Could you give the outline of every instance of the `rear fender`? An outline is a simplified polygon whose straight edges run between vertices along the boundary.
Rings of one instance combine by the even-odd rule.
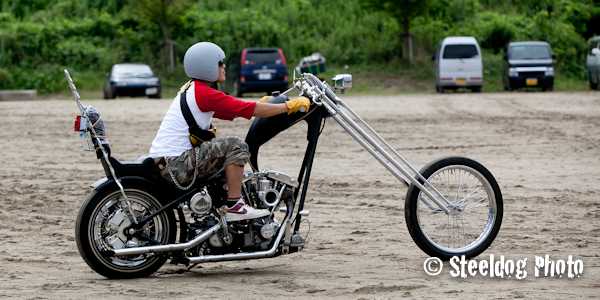
[[[119,179],[124,189],[130,186],[134,185],[143,187],[145,191],[155,196],[164,206],[180,196],[177,190],[163,183],[154,182],[142,177],[125,176]],[[104,177],[92,184],[91,187],[100,192],[106,189],[119,189],[118,186],[114,180]]]

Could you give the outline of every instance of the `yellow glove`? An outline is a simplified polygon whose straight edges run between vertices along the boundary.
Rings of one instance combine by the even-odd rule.
[[[272,96],[266,96],[262,97],[259,101],[260,103],[264,103],[268,101],[271,97]]]
[[[297,99],[285,102],[288,108],[288,115],[293,113],[297,111],[307,112],[311,104],[309,99],[305,97],[299,97]],[[304,108],[304,110],[301,109]]]

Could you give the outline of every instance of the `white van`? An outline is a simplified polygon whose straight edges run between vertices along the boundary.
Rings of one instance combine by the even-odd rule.
[[[600,90],[600,36],[594,36],[590,41],[589,47],[588,49],[586,62],[590,87],[591,89],[596,90]]]
[[[443,40],[432,59],[435,63],[435,83],[437,92],[442,92],[446,89],[450,89],[467,88],[474,92],[481,92],[483,81],[483,72],[481,51],[477,41],[474,37],[458,36],[460,37],[447,37]]]

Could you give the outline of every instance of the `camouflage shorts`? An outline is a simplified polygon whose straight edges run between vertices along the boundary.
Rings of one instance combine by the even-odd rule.
[[[161,176],[171,183],[174,183],[169,171],[169,169],[179,184],[184,185],[190,183],[193,179],[197,160],[199,163],[197,177],[200,177],[209,174],[215,173],[224,167],[231,164],[244,166],[249,160],[249,154],[248,145],[238,137],[232,136],[224,138],[215,138],[209,141],[205,142],[199,147],[195,147],[185,152],[178,157],[164,157],[167,164],[160,172]],[[200,158],[195,157],[197,152]]]

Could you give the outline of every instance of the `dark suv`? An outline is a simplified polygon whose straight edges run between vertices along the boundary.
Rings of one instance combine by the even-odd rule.
[[[269,94],[274,91],[278,91],[282,92],[288,89],[288,77],[286,61],[283,52],[277,48],[249,48],[236,52],[227,59],[226,64],[226,80],[222,88],[225,93],[230,94],[236,97],[241,97],[243,93],[256,92],[265,92]]]
[[[553,59],[556,57],[552,54],[550,46],[547,42],[535,41],[524,41],[522,42],[513,42],[509,43],[504,56],[505,61],[503,75],[503,83],[505,90],[511,91],[516,88],[531,87],[541,88],[544,91],[553,89],[554,79]]]

